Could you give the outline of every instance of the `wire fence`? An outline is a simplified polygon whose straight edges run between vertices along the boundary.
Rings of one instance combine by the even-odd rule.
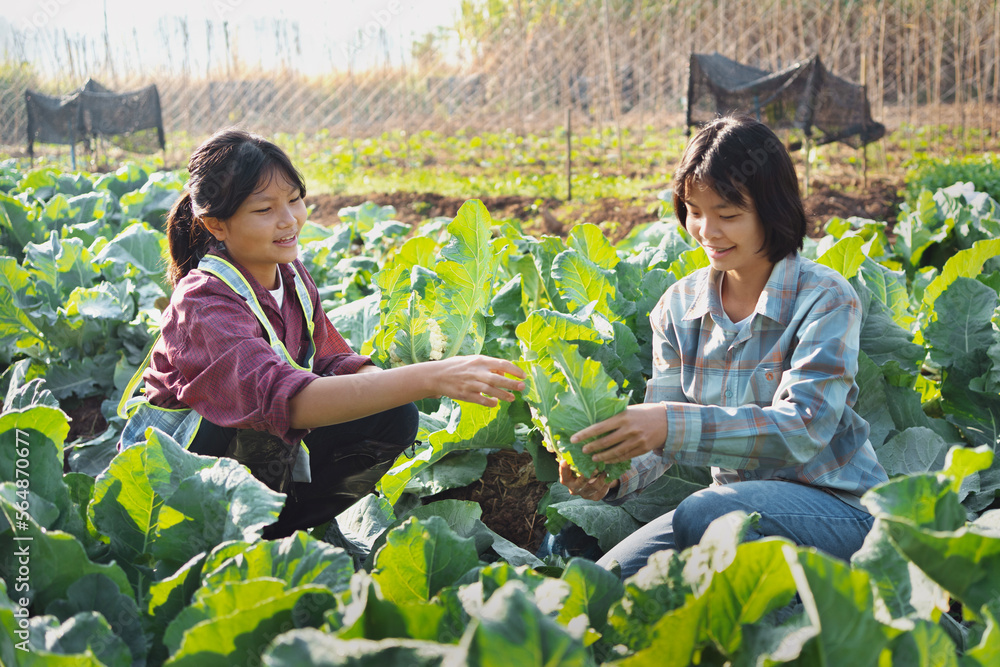
[[[575,125],[682,126],[690,53],[716,53],[773,72],[817,53],[832,73],[866,85],[874,117],[888,123],[944,119],[943,109],[953,109],[950,122],[986,129],[995,144],[1000,116],[1000,1],[991,0],[718,0],[652,2],[644,0],[472,0],[454,23],[416,43],[405,62],[345,69],[308,77],[291,55],[273,72],[245,66],[227,42],[198,75],[183,53],[171,70],[143,71],[137,42],[135,59],[118,53],[113,61],[103,42],[53,37],[48,45],[62,69],[45,73],[10,56],[0,68],[0,144],[13,148],[26,144],[25,89],[56,95],[71,92],[91,76],[116,92],[157,84],[166,132],[203,136],[223,126],[237,123],[261,132],[329,132],[348,137],[374,136],[390,130],[481,131],[509,128],[524,133],[563,125],[571,108]],[[164,44],[175,51],[179,34],[186,45],[188,26],[179,22],[176,35],[163,30]]]

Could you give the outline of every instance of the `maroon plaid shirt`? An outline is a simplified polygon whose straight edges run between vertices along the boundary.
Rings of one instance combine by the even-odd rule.
[[[192,408],[212,423],[225,427],[248,428],[270,432],[293,445],[309,432],[289,425],[289,399],[319,376],[353,374],[371,359],[354,353],[328,319],[321,306],[316,285],[300,261],[296,261],[314,308],[316,354],[312,372],[298,370],[276,355],[268,343],[265,332],[243,299],[217,277],[195,269],[178,283],[163,318],[162,335],[155,345],[150,365],[144,375],[147,399],[154,405],[166,408]],[[288,265],[279,265],[285,294],[280,312],[273,296],[225,251],[212,250],[238,268],[252,288],[270,322],[293,358],[302,366],[308,352],[309,340],[303,310],[295,293],[293,272]]]

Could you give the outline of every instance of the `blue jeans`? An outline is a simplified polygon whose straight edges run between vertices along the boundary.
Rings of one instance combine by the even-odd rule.
[[[605,568],[610,568],[611,562],[618,561],[623,579],[634,574],[645,565],[652,554],[665,549],[682,550],[698,543],[710,523],[715,519],[735,510],[761,514],[758,526],[749,530],[744,540],[751,541],[767,536],[783,536],[799,545],[815,547],[837,558],[848,560],[861,546],[874,521],[871,515],[818,488],[791,482],[771,480],[738,482],[702,489],[682,501],[678,507],[645,525],[617,544],[597,562]]]

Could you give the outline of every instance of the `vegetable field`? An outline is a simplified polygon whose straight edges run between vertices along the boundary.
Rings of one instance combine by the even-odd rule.
[[[535,518],[553,532],[575,523],[606,548],[708,483],[708,470],[676,466],[637,499],[616,507],[572,497],[556,480],[554,451],[588,474],[595,466],[567,436],[643,398],[651,364],[648,313],[668,285],[708,263],[703,253],[671,216],[635,228],[615,244],[594,224],[577,224],[564,236],[534,235],[514,219],[495,219],[479,200],[466,201],[456,216],[401,223],[394,208],[368,203],[340,210],[336,226],[305,225],[299,254],[319,286],[324,308],[350,344],[384,367],[481,352],[517,361],[529,375],[528,387],[516,402],[491,409],[444,399],[422,402],[419,440],[369,496],[337,518],[340,531],[325,526],[278,541],[260,540],[262,527],[274,521],[284,501],[233,461],[192,455],[160,431],[116,457],[118,396],[152,344],[169,291],[165,277],[163,215],[183,187],[183,175],[127,165],[105,176],[0,163],[0,331],[5,396],[0,425],[0,663],[6,665],[650,665],[994,665],[1000,663],[1000,463],[993,454],[1000,435],[1000,217],[994,160],[969,165],[976,182],[949,182],[947,164],[921,171],[931,190],[914,183],[889,235],[884,221],[835,217],[803,253],[843,273],[864,303],[857,411],[871,424],[871,440],[891,480],[863,498],[877,522],[863,548],[848,564],[777,539],[740,543],[754,516],[730,515],[715,522],[700,544],[682,552],[662,552],[627,582],[583,559],[544,560],[484,524],[479,503],[434,497],[479,483],[490,455],[500,451],[530,456],[533,477],[549,485]],[[67,406],[101,397],[108,430],[68,441]]]

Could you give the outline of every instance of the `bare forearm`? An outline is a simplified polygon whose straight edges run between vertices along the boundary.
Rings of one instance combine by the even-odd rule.
[[[374,414],[427,397],[442,396],[492,407],[500,400],[514,401],[513,391],[523,391],[524,383],[516,378],[523,378],[525,372],[509,361],[477,355],[428,362],[381,371],[374,367],[364,366],[356,374],[317,378],[289,400],[290,425],[299,429],[314,428],[349,421]]]
[[[355,374],[323,377],[314,380],[289,400],[290,425],[294,428],[301,429],[312,428],[351,421],[431,396],[426,370],[418,366],[407,366],[379,372],[367,372],[378,370],[372,366],[365,366],[362,371]]]

